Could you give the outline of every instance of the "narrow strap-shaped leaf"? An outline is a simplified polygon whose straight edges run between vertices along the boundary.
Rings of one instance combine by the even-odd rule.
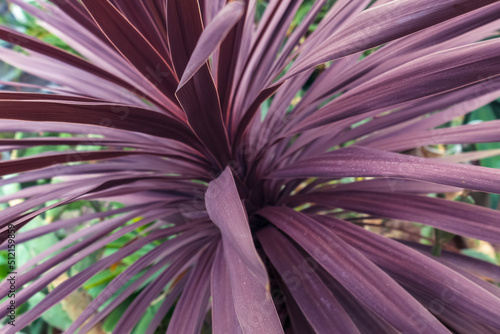
[[[243,114],[253,101],[266,86],[268,79],[272,74],[273,66],[276,56],[286,37],[286,33],[295,14],[301,3],[300,1],[283,0],[281,1],[271,1],[265,11],[260,23],[257,27],[255,39],[252,42],[252,47],[241,78],[235,93],[235,104],[232,110],[236,121],[243,116]]]
[[[244,333],[261,333],[265,334],[284,333],[270,294],[270,285],[266,270],[255,248],[246,213],[240,199],[231,171],[228,166],[219,177],[210,183],[205,196],[206,207],[211,220],[218,226],[221,232],[225,259],[230,278],[235,310],[238,320]]]
[[[207,65],[203,65],[200,69],[182,88],[175,93],[188,118],[189,124],[196,135],[218,161],[220,166],[224,166],[230,159],[230,149],[227,131],[222,119],[221,107],[213,79]]]
[[[448,186],[426,182],[393,178],[379,178],[377,179],[365,180],[354,182],[333,185],[319,188],[319,191],[337,192],[350,191],[361,191],[394,193],[409,194],[424,194],[435,193],[458,192],[462,191],[462,188]],[[320,184],[325,182],[324,179]]]
[[[391,132],[392,137],[399,128],[395,129],[390,127],[395,125],[403,128],[402,123],[422,115],[456,104],[453,109],[457,106],[461,109],[468,108],[463,113],[470,111],[471,99],[474,101],[476,96],[481,95],[492,89],[491,85],[499,79],[488,81],[488,85],[480,83],[448,92],[443,95],[433,96],[421,99],[417,102],[410,102],[399,107],[387,115],[380,117],[381,110],[374,110],[341,120],[330,125],[319,128],[315,131],[307,131],[300,136],[284,154],[284,157],[290,156],[298,151],[304,146],[310,144],[309,149],[303,152],[309,156],[327,151],[337,145],[342,144],[361,137],[372,132],[379,130],[378,132],[358,141],[359,146],[366,146],[366,143],[384,136],[386,132]],[[353,125],[373,116],[372,120],[359,126],[352,128]],[[435,114],[439,117],[444,117],[448,110]],[[298,124],[303,117],[296,117],[293,123]],[[449,113],[451,114],[457,112],[456,110]],[[315,111],[314,106],[310,111]],[[411,131],[408,129],[403,134]]]
[[[421,223],[454,233],[495,243],[500,243],[500,214],[494,210],[461,202],[457,202],[436,198],[396,193],[392,193],[361,191],[341,191],[337,192],[309,194],[302,197],[302,201],[298,197],[294,200],[298,202],[305,201],[336,208],[371,214],[379,217],[408,220]],[[292,196],[291,201],[294,201]]]
[[[311,326],[294,299],[291,294],[288,290],[286,285],[280,277],[276,277],[276,281],[278,282],[278,285],[285,301],[286,310],[287,310],[291,325],[295,333],[308,334],[315,334],[317,333]]]
[[[90,151],[85,153],[79,152],[72,152],[37,156],[6,161],[0,161],[0,175],[7,175],[36,169],[51,166],[57,164],[81,161],[87,161],[109,159],[133,154],[137,154],[137,152],[131,151]]]
[[[337,333],[359,333],[359,332],[349,316],[339,303],[331,292],[324,284],[314,271],[314,268],[310,267],[306,257],[305,257],[288,241],[284,235],[273,227],[269,227],[258,232],[258,238],[262,245],[267,255],[283,279],[293,283],[287,286],[290,292],[307,319],[317,333],[326,333],[330,331]],[[293,268],[300,268],[300,273],[294,273]]]
[[[48,308],[54,305],[66,296],[81,286],[87,280],[97,273],[136,251],[152,241],[160,239],[170,234],[166,230],[161,233],[153,234],[140,239],[112,254],[100,260],[85,270],[80,272],[64,282],[52,291],[47,298],[43,299],[36,307],[23,314],[19,319],[18,327],[7,326],[0,330],[0,334],[13,334],[33,321]],[[71,259],[74,262],[64,269],[51,271],[50,274],[39,279],[27,288],[23,289],[19,296],[21,303],[25,301],[35,292],[40,290],[70,267],[94,251],[102,247],[110,241],[108,237],[101,240],[101,242],[95,243],[87,249]],[[114,235],[114,239],[133,230],[137,227],[129,225]],[[150,220],[145,219],[135,225],[144,225],[157,218],[157,216]],[[122,235],[121,231],[125,232]]]
[[[500,305],[500,299],[494,296],[450,269],[404,245],[343,221],[331,217],[321,216],[313,217],[360,251],[372,261],[397,279],[402,280],[413,286],[417,289],[430,294],[438,298],[442,297],[445,301],[446,307],[450,309],[456,309],[484,324],[500,328],[500,319],[499,315]]]
[[[230,134],[235,138],[232,145],[234,150],[239,154],[238,150],[242,145],[242,141],[248,138],[249,127],[252,121],[259,122],[260,124],[260,120],[257,120],[256,117],[259,113],[261,104],[267,99],[271,97],[281,86],[277,86],[262,90],[249,107],[244,114],[237,127],[235,131]]]
[[[133,88],[130,84],[119,78],[105,71],[91,63],[81,58],[70,53],[34,38],[2,26],[0,29],[0,39],[8,41],[15,41],[15,44],[33,51],[38,52],[64,62],[72,66],[75,66],[104,79],[119,85],[129,90],[133,90]]]
[[[226,128],[223,122],[218,93],[207,62],[205,60],[203,65],[177,90],[176,95],[188,119],[190,125],[196,134],[217,160],[221,168],[230,160],[230,151]],[[170,47],[175,51],[172,59],[179,78],[184,71],[202,33],[203,29],[197,0],[168,0],[167,9],[169,14],[168,29]]]
[[[494,120],[476,124],[469,124],[456,127],[447,128],[425,131],[418,131],[410,133],[405,136],[399,136],[399,140],[390,139],[386,138],[382,140],[369,143],[367,146],[382,150],[393,151],[402,151],[422,146],[444,144],[469,144],[491,142],[496,142],[500,141],[500,134],[498,130],[500,125],[500,120]]]
[[[491,150],[486,150],[469,152],[461,153],[440,157],[437,159],[447,162],[456,163],[477,161],[479,160],[497,156],[500,155],[500,149],[489,149]]]
[[[153,159],[149,156],[142,154],[147,152],[121,151],[82,151],[78,152],[69,152],[65,154],[50,154],[19,159],[10,161],[0,162],[0,174],[7,175],[15,172],[15,170],[9,168],[18,168],[25,173],[1,180],[0,186],[8,184],[24,182],[63,175],[83,175],[95,173],[103,173],[119,172],[124,170],[135,171],[146,171],[150,172],[155,171],[161,173],[165,171],[165,164],[159,165],[161,158]],[[58,168],[52,168],[53,164],[62,164],[72,162],[81,162],[97,160],[109,159],[116,158],[111,161],[106,161],[105,163],[72,165],[68,166],[58,165]],[[172,173],[186,171],[189,165],[179,164],[179,171],[174,168],[168,170]],[[121,159],[115,159],[118,157],[124,157],[137,154],[140,160],[123,158]],[[150,164],[149,168],[145,166],[134,166],[138,161]],[[172,164],[169,168],[176,164],[174,158],[172,158]],[[201,173],[197,173],[197,177],[201,177]],[[53,158],[52,162],[49,158]]]
[[[11,224],[15,226],[17,231],[36,217],[54,208],[74,202],[81,198],[85,194],[90,192],[94,189],[98,188],[107,182],[102,183],[102,178],[97,182],[83,185],[74,189],[67,189],[70,187],[67,187],[51,194],[45,194],[42,196],[35,197],[29,200],[8,208],[0,212],[1,217],[0,222],[1,226],[0,231],[0,244],[5,243],[9,235],[8,231],[9,229],[8,225]],[[41,208],[33,210],[29,212],[22,213],[33,208],[32,205],[43,204],[47,201],[57,199],[58,197],[62,198],[61,200],[49,205],[46,205]],[[61,190],[63,190],[63,195],[61,195]]]
[[[210,274],[217,243],[212,241],[211,245],[200,254],[193,269],[192,269],[184,290],[177,304],[167,329],[166,334],[188,333],[199,333],[203,323],[209,302],[210,292]]]
[[[65,87],[68,93],[75,93],[80,96],[84,96],[100,100],[112,100],[121,103],[125,103],[142,107],[145,105],[138,96],[131,94],[121,87],[111,82],[104,80],[90,72],[67,64],[59,60],[32,51],[28,54],[21,53],[4,47],[0,47],[0,58],[1,60],[30,74]]]
[[[326,0],[318,0],[320,1],[315,1],[306,16],[302,19],[297,28],[294,29],[292,33],[287,39],[285,44],[282,49],[278,58],[275,62],[273,66],[273,74],[278,75],[280,71],[282,71],[284,66],[287,62],[288,57],[290,56],[290,52],[296,47],[302,37],[303,38],[310,28],[311,24],[316,20],[319,13],[324,7]],[[317,29],[313,31],[313,35],[317,30]],[[324,21],[322,20],[320,24]]]
[[[42,21],[39,23],[56,36],[62,39],[72,48],[95,65],[121,79],[125,81],[135,88],[130,94],[123,92],[115,100],[123,99],[127,95],[133,96],[137,95],[147,96],[149,100],[171,111],[182,118],[182,114],[176,102],[169,99],[151,82],[125,58],[121,55],[109,41],[105,34],[98,27],[81,2],[75,2],[71,0],[57,1],[58,8],[47,3],[43,3],[44,11],[21,0],[10,0]],[[63,64],[65,69],[64,75],[69,76],[83,77],[81,73],[75,72],[76,68],[67,63]],[[67,7],[75,7],[82,10],[83,20],[74,19],[74,15],[67,14]],[[102,90],[106,82],[100,80],[93,83]],[[84,28],[89,19],[91,26],[88,30]],[[53,58],[50,64],[60,62]],[[76,86],[75,91],[82,93],[80,88]],[[51,71],[45,71],[45,76],[40,76],[46,79],[46,75]]]
[[[172,278],[185,272],[192,263],[197,251],[206,243],[206,240],[202,240],[197,242],[193,242],[184,248],[173,253],[172,256],[167,256],[150,266],[147,271],[131,284],[124,289],[117,290],[121,292],[102,310],[98,312],[81,328],[81,332],[85,332],[88,331],[106,317],[124,301],[138,289],[153,275],[167,265],[169,265],[166,271],[169,271]],[[172,298],[178,298],[179,291],[174,287],[171,295],[167,296],[166,301]],[[98,298],[93,301],[97,301],[98,304],[102,304],[106,302],[106,298]],[[113,285],[123,285],[123,282],[122,282],[116,278],[112,282]],[[79,319],[76,319],[80,326],[86,319]],[[125,281],[126,277],[123,271],[121,279]],[[93,309],[89,307],[85,313],[88,314]],[[76,328],[72,325],[71,329]],[[68,334],[72,333],[68,330]]]
[[[401,332],[395,329],[371,310],[359,300],[344,287],[324,269],[318,265],[316,268],[316,272],[321,278],[332,292],[348,313],[361,333],[371,334],[372,333],[397,334]]]
[[[75,21],[83,26],[97,37],[98,37],[104,42],[110,44],[106,37],[98,27],[95,22],[89,14],[85,9],[80,2],[76,2],[71,0],[60,0],[51,2],[56,6]]]
[[[213,333],[231,333],[238,334],[243,332],[237,318],[234,307],[233,294],[231,288],[231,282],[224,254],[223,245],[221,241],[217,249],[212,269],[211,278],[212,304],[212,325]]]
[[[131,23],[107,0],[84,0],[83,3],[96,22],[110,41],[123,56],[130,61],[131,64],[148,80],[172,101],[176,101],[174,94],[178,81],[173,70],[159,53]]]
[[[338,76],[329,78],[329,84],[325,85],[316,90],[321,92],[326,96],[333,94],[340,89],[348,90],[381,74],[410,61],[435,52],[461,46],[481,40],[491,35],[498,25],[498,19],[500,11],[500,4],[496,3],[454,18],[389,43],[375,53],[349,67]]]
[[[224,6],[226,4],[226,0],[199,0],[200,12],[202,13],[203,21],[203,22],[206,27],[219,12]]]
[[[423,181],[463,188],[496,193],[500,193],[500,182],[492,182],[492,180],[500,180],[500,170],[482,167],[441,162],[435,159],[429,159],[359,147],[349,147],[320,155],[314,158],[306,159],[271,173],[269,178],[328,177],[332,178],[353,177],[389,177]]]
[[[196,72],[202,65],[204,65],[216,48],[224,39],[233,27],[240,19],[244,12],[245,6],[243,2],[239,0],[235,0],[228,3],[213,19],[207,26],[200,36],[195,48],[192,53],[180,80],[179,87],[182,87]]]
[[[163,25],[161,20],[158,20],[158,15],[162,14],[152,12],[151,9],[156,10],[160,8],[150,8],[149,5],[151,5],[150,1],[145,0],[139,1],[126,1],[119,0],[114,2],[117,7],[132,24],[158,52],[170,66],[170,62],[166,38],[166,25]]]
[[[175,71],[179,79],[184,72],[191,56],[204,29],[200,11],[199,5],[197,0],[167,0],[168,28],[169,47],[173,50],[172,55],[172,59]]]
[[[409,106],[385,116],[374,119],[337,137],[336,142],[343,143],[353,139],[362,137],[367,134],[379,131],[357,142],[365,146],[373,141],[385,138],[386,135],[397,136],[404,136],[411,132],[431,129],[478,108],[493,101],[498,97],[500,88],[500,76],[488,81],[487,85],[482,82],[440,95],[428,97],[413,103]],[[441,110],[446,109],[429,117],[418,120],[415,118],[437,110]],[[412,119],[415,119],[411,122],[403,123]]]
[[[265,286],[257,279],[255,274],[244,262],[242,258],[238,255],[237,251],[232,245],[228,244],[224,249],[226,263],[230,274],[231,286],[233,293],[233,301],[238,320],[242,329],[245,334],[259,333],[268,334],[284,334],[272,297],[270,293],[269,281]]]
[[[219,50],[213,60],[216,64],[212,66],[218,89],[223,117],[225,122],[229,119],[230,115],[232,100],[234,98],[233,91],[235,83],[234,80],[237,75],[236,67],[242,63],[246,56],[246,52],[249,47],[249,43],[245,44],[247,35],[244,33],[246,25],[251,25],[248,19],[252,13],[252,6],[255,6],[255,0],[244,1],[244,14],[239,21],[229,32],[220,45]]]
[[[147,330],[144,334],[154,334],[171,308],[177,300],[185,285],[187,280],[185,273],[185,271],[178,276],[174,282],[173,288],[171,287],[158,310],[151,321]]]
[[[425,56],[407,63],[380,75],[362,84],[329,103],[288,132],[292,134],[343,119],[378,109],[388,109],[407,102],[450,91],[473,84],[492,79],[500,75],[500,62],[497,56],[500,51],[500,41],[494,39],[487,41],[475,43]]]
[[[170,265],[166,270],[148,284],[137,296],[127,308],[113,330],[114,333],[120,333],[127,332],[127,330],[134,327],[141,318],[146,310],[150,305],[152,301],[162,294],[167,285],[179,272],[179,267],[186,264],[179,263],[175,266]],[[155,254],[157,258],[164,257],[169,257],[172,263],[174,259],[168,255],[172,252],[177,251],[176,246],[166,250],[160,256],[151,251],[136,262],[141,262],[149,260],[151,257],[147,256],[151,253]],[[115,287],[120,288],[124,285],[123,277],[134,277],[128,273],[127,274],[116,278],[116,283]],[[190,246],[181,249],[185,252],[188,253]],[[180,252],[177,252],[176,256],[180,257]],[[103,298],[101,299],[104,303],[107,300]],[[106,291],[109,295],[111,295],[111,292]]]
[[[317,29],[315,29],[301,47],[303,49],[313,49],[317,48],[332,35],[339,31],[339,29],[344,23],[357,17],[364,10],[366,10],[371,1],[367,0],[362,0],[354,2],[350,0],[337,0],[334,4],[328,11],[324,18],[319,23]],[[381,1],[375,1],[375,5]],[[307,53],[305,51],[303,55],[304,57]],[[296,60],[300,61],[301,56]]]
[[[373,263],[344,241],[315,220],[301,213],[285,207],[267,207],[259,211],[259,215],[265,217],[294,240],[340,283],[358,299],[372,310],[379,316],[400,331],[408,333],[417,333],[421,324],[425,323],[427,330],[434,333],[450,333],[447,329],[399,285]]]
[[[228,166],[216,180],[210,182],[205,197],[206,207],[211,220],[220,228],[223,238],[224,245],[232,245],[244,262],[254,273],[258,279],[264,286],[268,284],[268,280],[267,273],[261,260],[256,251],[254,246],[247,216],[238,193],[231,169]]]
[[[477,276],[485,277],[500,283],[500,266],[498,266],[489,262],[458,253],[443,250],[440,255],[438,260],[446,264],[452,264]],[[424,254],[429,255],[431,254],[432,246],[423,245],[418,243],[403,240],[399,240],[400,243],[417,250]]]
[[[90,221],[97,218],[98,219],[103,220],[107,217],[120,214],[137,209],[140,205],[136,206],[128,206],[123,208],[117,209],[101,212],[91,213],[68,219],[55,221],[49,224],[45,225],[23,232],[19,233],[16,237],[16,243],[20,244],[33,239],[47,234],[58,230],[64,228],[70,228],[80,223]],[[7,250],[7,243],[3,243],[5,244],[0,245],[0,250]]]
[[[149,219],[144,210],[137,210],[119,217],[115,217],[104,221],[101,225],[93,229],[90,228],[84,229],[74,233],[69,237],[53,245],[30,259],[17,270],[21,274],[19,278],[19,283],[24,284],[55,267],[58,267],[49,276],[59,271],[63,272],[64,268],[68,268],[82,258],[82,254],[88,250],[85,248],[126,222],[143,214],[146,214],[145,220]],[[41,263],[45,258],[55,253],[58,253],[52,257]],[[41,278],[43,282],[47,277],[47,275]],[[158,214],[159,210],[155,210],[153,214]],[[71,258],[76,252],[81,253]],[[72,244],[80,239],[80,243]],[[0,289],[8,288],[2,285]],[[107,239],[116,240],[108,236]],[[62,248],[63,252],[59,252]]]
[[[126,105],[95,102],[76,102],[62,101],[58,102],[54,101],[20,101],[10,100],[2,102],[2,108],[0,111],[0,119],[8,119],[43,122],[63,122],[79,124],[87,124],[102,127],[114,127],[120,129],[139,132],[161,137],[174,139],[186,143],[198,141],[187,126],[180,121],[153,111],[136,107]]]
[[[387,3],[364,11],[315,48],[308,51],[307,57],[303,58],[301,62],[295,65],[281,80],[285,80],[292,76],[317,65],[378,46],[429,27],[452,18],[497,2],[493,0],[480,0],[476,1],[462,0],[445,0],[437,2],[430,0],[415,1],[411,0],[401,0]]]
[[[449,298],[437,298],[426,293],[411,284],[401,281],[400,284],[406,288],[416,299],[426,307],[434,312],[436,316],[440,320],[456,333],[474,333],[495,334],[498,332],[498,328],[491,327],[484,323],[477,321],[466,313],[461,312],[450,307],[448,303],[443,302],[443,299],[448,302]],[[443,290],[447,292],[449,290]]]

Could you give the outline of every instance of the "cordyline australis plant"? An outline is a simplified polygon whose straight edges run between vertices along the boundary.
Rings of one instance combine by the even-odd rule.
[[[96,146],[85,151],[52,152],[0,162],[1,175],[16,175],[1,180],[1,185],[57,178],[61,182],[31,186],[2,198],[3,202],[14,200],[18,203],[0,212],[4,250],[9,223],[19,229],[48,210],[80,200],[118,201],[126,206],[60,220],[16,235],[17,244],[62,229],[74,232],[18,268],[16,302],[19,306],[82,260],[121,237],[140,230],[133,239],[58,285],[37,305],[0,330],[2,334],[18,332],[97,274],[149,245],[149,251],[115,277],[72,324],[66,333],[87,333],[129,297],[136,295],[114,328],[114,333],[130,333],[152,302],[162,301],[146,333],[152,333],[169,318],[167,333],[197,333],[206,325],[215,333],[500,333],[500,290],[489,281],[500,281],[498,266],[449,252],[433,258],[426,246],[388,238],[361,227],[378,218],[422,223],[443,231],[500,244],[500,215],[498,211],[429,195],[467,190],[500,193],[500,171],[463,163],[499,153],[486,151],[435,158],[411,156],[411,149],[433,144],[461,144],[499,141],[499,120],[450,128],[435,128],[496,99],[500,94],[500,39],[487,39],[499,28],[500,0],[399,0],[395,1],[337,0],[319,23],[317,19],[327,0],[317,0],[298,24],[291,24],[303,1],[270,0],[260,19],[256,19],[256,0],[96,0],[39,2],[36,6],[17,0],[10,0],[41,21],[44,27],[66,42],[76,52],[67,52],[2,26],[0,37],[22,48],[23,53],[4,48],[0,53],[1,60],[58,85],[39,87],[44,93],[1,91],[1,132],[62,133],[74,135],[1,140],[3,151],[46,145]],[[0,305],[1,317],[7,316],[8,299]],[[0,283],[1,295],[6,297],[10,284]],[[9,83],[22,89],[30,84]]]

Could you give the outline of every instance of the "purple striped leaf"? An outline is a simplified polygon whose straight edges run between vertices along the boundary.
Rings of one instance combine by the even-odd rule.
[[[225,260],[231,283],[235,311],[243,332],[276,333],[283,333],[270,293],[270,286],[268,276],[264,266],[254,246],[246,214],[241,202],[231,170],[228,166],[219,177],[210,183],[205,198],[208,213],[212,221],[218,226],[221,231]]]
[[[385,218],[400,219],[417,222],[458,234],[495,243],[500,243],[500,215],[497,211],[461,202],[454,202],[436,198],[396,193],[373,192],[367,191],[340,191],[336,192],[319,192],[302,196],[290,197],[288,205],[294,205],[300,203],[309,202],[334,208],[341,208],[352,211],[365,213]]]
[[[495,4],[495,0],[484,0],[471,2],[464,0],[445,0],[438,3],[426,0],[417,2],[410,0],[400,0],[402,1],[391,2],[364,11],[316,47],[307,51],[308,57],[304,57],[301,63],[295,65],[282,80],[286,79],[311,67],[352,54],[375,47],[426,28],[485,6]]]
[[[494,180],[500,180],[500,171],[494,169],[460,164],[454,164],[437,161],[436,159],[429,159],[359,147],[349,147],[344,149],[337,150],[312,158],[297,162],[286,167],[273,172],[267,177],[272,178],[296,178],[319,177],[339,178],[348,177],[387,177],[429,182],[456,187],[496,193],[500,193],[500,183],[491,182]]]
[[[349,316],[339,303],[331,292],[314,272],[314,268],[309,267],[308,259],[302,256],[302,254],[288,241],[284,235],[274,228],[266,228],[258,232],[258,237],[263,246],[264,250],[283,279],[287,283],[292,282],[292,284],[287,284],[288,289],[306,317],[311,325],[317,333],[324,333],[330,331],[342,333],[359,333],[359,332]],[[294,273],[294,269],[298,270],[302,269],[300,273]]]
[[[351,293],[379,316],[400,331],[417,332],[421,327],[425,322],[425,328],[436,333],[450,333],[446,328],[392,279],[372,262],[347,243],[310,217],[285,207],[279,208],[267,207],[258,212],[270,221],[294,240]]]
[[[496,310],[500,308],[500,298],[494,296],[450,269],[429,258],[414,251],[395,241],[390,240],[343,221],[324,216],[313,217],[343,239],[350,245],[355,247],[368,258],[392,276],[412,286],[416,289],[441,299],[446,308],[456,309],[479,322],[500,329],[500,319]],[[449,301],[454,301],[452,305]]]

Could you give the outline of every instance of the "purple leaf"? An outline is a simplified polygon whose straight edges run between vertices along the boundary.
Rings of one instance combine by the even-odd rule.
[[[494,40],[480,42],[449,50],[435,53],[415,60],[378,76],[360,85],[334,100],[317,112],[304,120],[294,128],[287,134],[291,135],[352,116],[380,109],[388,109],[403,103],[442,93],[483,81],[490,80],[500,75],[500,63],[496,56],[500,50],[500,41]],[[418,89],[412,89],[408,87],[418,87]],[[411,75],[412,79],[408,80]]]
[[[228,166],[219,177],[210,183],[205,198],[208,213],[212,221],[218,226],[221,231],[225,260],[231,283],[235,311],[243,332],[274,333],[283,333],[270,293],[270,285],[266,270],[254,246],[247,216],[241,202],[230,168]]]
[[[202,65],[184,84],[180,85],[175,95],[187,116],[189,124],[198,137],[214,156],[220,166],[224,166],[230,159],[230,148],[226,128],[223,122],[221,108],[218,93],[207,62]],[[178,76],[182,75],[202,33],[203,28],[197,0],[168,0],[167,9],[171,14],[168,22],[169,42],[172,49],[178,50],[174,55],[173,62]]]
[[[213,246],[217,244],[213,242],[208,248],[203,250],[190,274],[183,292],[176,306],[167,330],[166,334],[189,333],[199,333],[201,329],[209,301],[210,293],[209,283],[210,273],[216,248]],[[131,328],[131,326],[124,326],[123,329]],[[134,312],[133,307],[130,312]],[[119,331],[117,327],[115,330]]]
[[[370,214],[380,217],[407,220],[421,223],[454,233],[500,244],[500,227],[498,223],[500,216],[497,211],[461,202],[454,202],[436,198],[395,193],[374,192],[366,191],[339,191],[337,192],[318,192],[300,197],[291,197],[289,205],[307,202],[315,203],[333,208],[341,208],[352,211]]]
[[[308,50],[307,55],[302,61],[291,69],[282,80],[285,80],[311,67],[361,51],[375,47],[431,26],[485,6],[496,3],[494,0],[483,0],[471,2],[466,0],[446,0],[438,2],[426,0],[416,2],[412,0],[400,0],[402,1],[391,2],[364,11],[320,44],[315,48]]]
[[[489,168],[468,165],[440,162],[435,159],[429,159],[359,147],[350,147],[323,154],[319,156],[297,162],[279,170],[273,172],[267,177],[272,178],[327,177],[332,178],[355,177],[387,177],[429,182],[456,187],[482,191],[500,193],[500,183],[491,182],[494,180],[500,180],[500,171]]]
[[[216,48],[222,41],[244,13],[244,2],[238,0],[229,2],[215,17],[202,33],[194,50],[193,51],[180,80],[179,87],[182,87],[199,69],[205,63]]]
[[[308,216],[287,208],[280,208],[266,207],[258,213],[269,220],[294,240],[351,293],[364,304],[398,330],[411,332],[420,331],[424,323],[427,330],[437,333],[450,333],[446,328],[400,286],[372,262],[361,254],[351,246],[319,223]]]
[[[361,228],[340,220],[324,216],[315,216],[314,218],[343,239],[350,245],[356,248],[368,258],[395,278],[402,281],[427,295],[432,295],[440,299],[447,309],[456,309],[479,322],[500,329],[500,319],[496,310],[500,308],[500,299],[448,268],[431,259],[424,256],[397,242],[367,231]]]
[[[220,243],[217,249],[212,269],[211,278],[212,300],[212,306],[213,332],[218,333],[235,333],[233,334],[243,333],[235,312],[234,303],[232,296],[231,283],[229,272],[227,267],[222,243]]]
[[[178,81],[173,70],[165,60],[143,35],[135,28],[125,16],[121,13],[108,1],[86,0],[82,2],[99,27],[115,47],[135,68],[167,97],[170,101],[176,101],[174,94]]]
[[[286,238],[284,235],[274,228],[266,228],[258,232],[258,237],[266,253],[277,270],[287,285],[288,289],[306,317],[311,325],[317,333],[325,333],[329,331],[341,333],[359,333],[359,332],[349,316],[336,299],[335,297],[315,273],[314,268],[309,267],[308,258],[303,256]],[[293,272],[297,268],[302,269],[300,273]]]

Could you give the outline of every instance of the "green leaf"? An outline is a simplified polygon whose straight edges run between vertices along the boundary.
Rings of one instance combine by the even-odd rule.
[[[82,260],[80,261],[71,268],[70,271],[71,276],[75,275],[80,272],[84,270],[99,260],[102,252],[99,250],[87,256]]]
[[[17,259],[16,266],[19,267],[26,263],[29,260],[44,251],[58,242],[59,240],[54,233],[51,233],[26,242],[21,244],[16,245],[17,250],[16,255]],[[45,225],[44,221],[38,216],[30,222],[19,231],[18,232],[26,231]],[[58,253],[53,253],[49,258],[57,254]]]
[[[29,327],[25,328],[26,332],[26,333],[33,334],[47,334],[45,333],[44,332],[45,324],[42,318],[39,318],[35,320]]]
[[[100,272],[95,275],[86,282],[83,286],[86,289],[90,289],[99,286],[104,285],[112,281],[121,271],[117,270],[116,269],[113,273],[108,269],[105,270]]]
[[[423,237],[425,237],[425,240],[424,238],[420,240],[421,243],[427,245],[431,245],[431,242],[426,238],[431,238],[433,234],[433,230],[434,230],[431,226],[425,225],[421,227],[420,234]]]
[[[432,255],[438,257],[441,255],[443,245],[454,237],[455,237],[455,234],[444,231],[438,229],[434,229],[435,241],[431,251]]]
[[[52,307],[44,312],[41,317],[45,322],[54,327],[60,330],[67,330],[72,323],[72,321],[66,312],[62,308],[61,304],[57,304]],[[38,292],[32,297],[28,300],[29,308],[32,309],[47,296],[43,292]]]
[[[136,326],[132,333],[133,334],[142,334],[146,332],[149,326],[155,315],[158,311],[161,305],[162,299],[151,306],[147,308],[146,312],[144,314],[141,319]]]
[[[102,326],[103,329],[108,332],[112,332],[118,322],[129,305],[133,302],[137,295],[138,294],[133,294],[124,301],[110,313],[104,322]]]
[[[10,271],[7,264],[7,251],[0,251],[0,280],[3,280],[7,275]]]
[[[493,264],[498,265],[498,264],[495,259],[484,253],[480,252],[475,249],[469,249],[462,249],[461,252],[462,254],[481,260],[492,263]]]

